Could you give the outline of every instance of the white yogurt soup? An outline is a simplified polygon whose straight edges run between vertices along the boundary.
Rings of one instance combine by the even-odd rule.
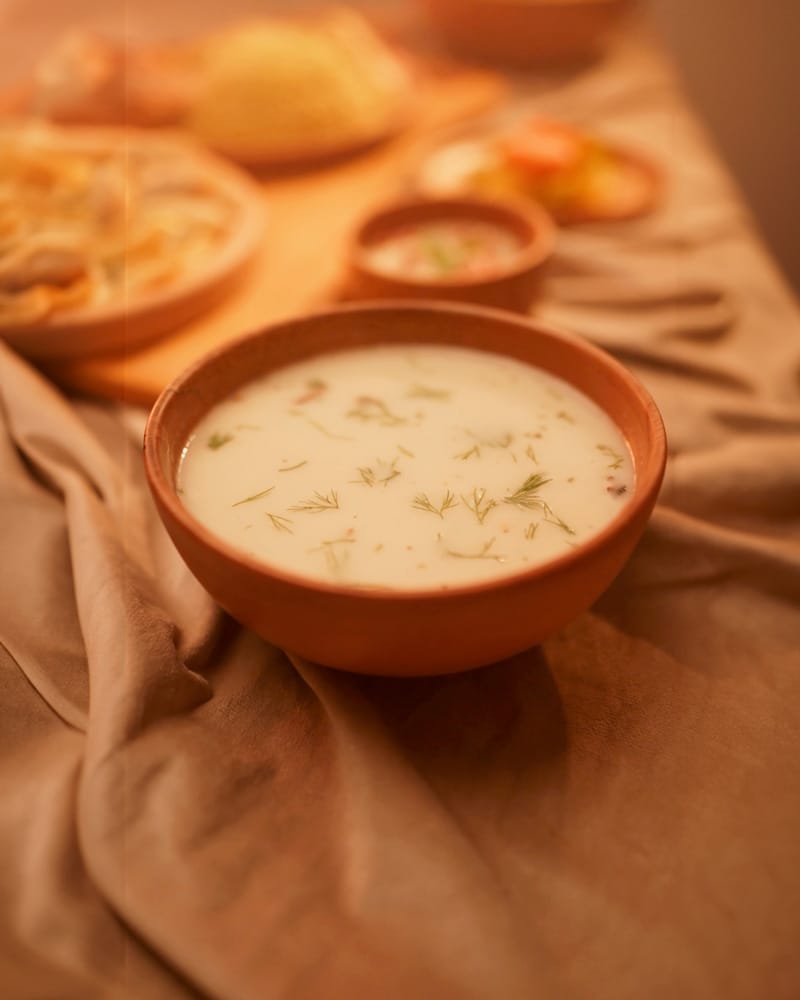
[[[634,472],[628,446],[614,422],[584,394],[549,373],[504,356],[453,346],[405,344],[372,346],[320,355],[258,378],[210,410],[186,444],[178,472],[178,492],[189,511],[217,536],[264,564],[314,581],[401,590],[440,590],[514,574],[561,555],[597,533],[613,519],[633,492]]]

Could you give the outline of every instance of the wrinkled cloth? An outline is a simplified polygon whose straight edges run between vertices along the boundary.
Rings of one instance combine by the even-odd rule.
[[[560,87],[525,94],[517,108],[539,106],[638,145],[666,167],[666,203],[653,217],[627,225],[579,227],[563,233],[538,317],[584,334],[630,364],[653,394],[665,418],[670,444],[669,472],[653,520],[630,563],[598,604],[536,650],[464,675],[406,681],[355,677],[289,658],[223,616],[186,569],[160,526],[144,482],[140,453],[142,415],[117,405],[68,398],[0,344],[0,993],[12,1000],[212,997],[227,1000],[336,1000],[355,997],[478,1000],[695,1000],[794,1000],[800,993],[800,318],[795,303],[761,247],[742,203],[663,67],[633,45]]]

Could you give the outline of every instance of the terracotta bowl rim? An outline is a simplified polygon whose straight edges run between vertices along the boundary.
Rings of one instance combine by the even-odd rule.
[[[438,288],[444,291],[485,287],[526,275],[545,264],[555,249],[558,227],[546,209],[538,203],[511,196],[491,198],[466,192],[453,194],[433,195],[418,194],[401,197],[385,202],[368,214],[359,224],[352,239],[351,250],[351,264],[362,274],[398,288],[411,287],[434,294]],[[477,218],[492,216],[496,223],[518,234],[525,230],[528,234],[523,243],[506,264],[483,277],[419,278],[409,275],[390,274],[371,265],[368,253],[370,232],[385,222],[391,226],[391,216],[409,215],[408,222],[417,221],[415,214],[430,209],[434,215],[437,208],[463,210],[465,214],[474,211]],[[398,229],[406,223],[399,217],[396,222]]]
[[[147,479],[156,497],[182,529],[222,561],[240,565],[245,571],[270,578],[283,585],[323,596],[361,599],[368,603],[410,604],[430,601],[438,603],[454,601],[541,582],[571,568],[610,543],[625,526],[635,522],[643,511],[648,516],[659,491],[666,466],[667,448],[664,422],[652,396],[628,369],[604,350],[575,334],[496,308],[444,301],[380,300],[340,305],[299,315],[268,325],[213,350],[188,367],[162,391],[148,415],[143,441],[143,455]],[[565,342],[578,351],[587,354],[605,369],[614,371],[625,382],[648,424],[650,445],[643,470],[635,467],[636,479],[633,494],[615,517],[602,530],[572,550],[543,563],[490,580],[435,589],[394,589],[390,587],[334,584],[291,573],[258,560],[216,536],[181,503],[174,486],[163,473],[158,457],[158,442],[164,413],[201,372],[241,345],[286,331],[347,313],[424,312],[447,312],[455,317],[467,315],[525,328],[543,337]],[[410,334],[407,342],[415,343]]]

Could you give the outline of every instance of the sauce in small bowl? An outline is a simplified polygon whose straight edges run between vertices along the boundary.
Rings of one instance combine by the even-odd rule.
[[[356,232],[351,258],[350,298],[435,298],[498,306],[526,313],[535,297],[555,241],[555,226],[543,209],[509,200],[491,200],[470,196],[457,197],[423,198],[389,205],[373,213]]]

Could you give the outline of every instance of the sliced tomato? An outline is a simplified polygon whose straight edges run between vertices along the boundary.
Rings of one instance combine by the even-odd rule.
[[[540,175],[548,175],[573,170],[579,166],[584,155],[587,141],[578,131],[565,123],[543,118],[538,118],[528,121],[516,131],[501,138],[501,148],[508,162],[515,167]]]

